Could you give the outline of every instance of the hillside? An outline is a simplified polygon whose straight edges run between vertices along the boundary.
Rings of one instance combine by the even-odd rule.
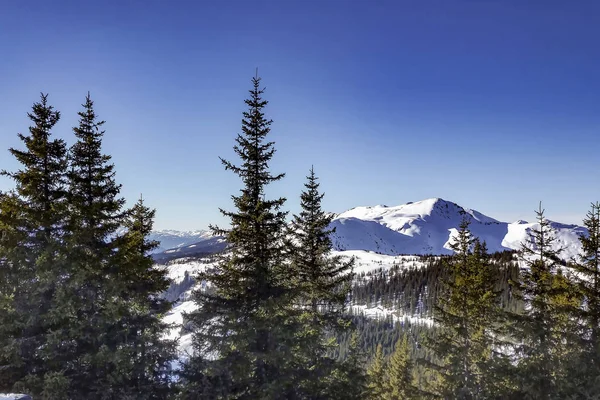
[[[391,277],[405,272],[425,280],[428,273],[417,271],[437,263],[436,259],[418,257],[426,254],[443,255],[451,254],[449,244],[464,217],[470,220],[472,233],[486,241],[490,252],[518,249],[536,223],[521,221],[510,223],[502,222],[476,211],[462,207],[455,203],[438,198],[434,198],[392,207],[383,206],[357,207],[335,216],[331,226],[337,230],[333,235],[335,254],[355,258],[355,272],[357,276],[354,286],[352,311],[370,318],[381,318],[392,317],[398,320],[427,325],[431,323],[429,314],[418,311],[418,301],[427,302],[428,287],[419,284],[419,293],[413,293],[414,300],[411,307],[402,310],[398,305],[384,304],[364,299],[377,298],[377,293],[395,293],[397,289],[387,288],[379,290],[369,289],[374,283],[374,277],[390,286]],[[178,246],[154,255],[156,261],[168,270],[173,283],[165,297],[175,302],[175,307],[164,320],[177,326],[171,333],[171,337],[180,337],[180,350],[182,354],[189,350],[190,336],[180,330],[185,314],[197,306],[188,298],[195,287],[205,287],[207,282],[193,282],[197,273],[214,265],[214,259],[206,256],[223,250],[226,243],[221,237],[212,237],[206,232],[189,232],[161,231],[152,236],[157,240],[168,239],[160,246],[164,248],[169,243],[178,243]],[[552,222],[556,238],[555,247],[565,247],[563,257],[568,258],[577,254],[580,249],[578,236],[587,232],[583,227]],[[365,289],[369,295],[361,294]]]
[[[331,224],[336,231],[332,236],[334,247],[337,251],[362,250],[387,255],[446,255],[451,254],[450,243],[464,217],[471,222],[470,228],[474,235],[485,241],[490,252],[519,249],[521,244],[537,224],[520,221],[512,223],[502,222],[478,212],[440,198],[433,198],[391,207],[382,205],[354,208],[337,215]],[[209,231],[180,232],[176,231],[160,231],[153,233],[152,239],[162,242],[154,257],[159,263],[185,256],[199,256],[220,251],[225,247],[225,242],[220,238],[212,238]],[[569,225],[556,222],[551,222],[556,238],[555,248],[564,248],[562,256],[567,259],[577,255],[580,249],[579,235],[587,233],[585,228],[575,225]]]
[[[473,234],[486,242],[490,252],[519,249],[521,244],[537,224],[518,221],[513,223],[501,222],[477,211],[465,208],[455,203],[438,198],[433,198],[392,207],[385,206],[357,207],[337,215],[331,224],[336,230],[333,236],[334,248],[339,251],[352,250],[365,250],[389,255],[410,254],[422,255],[426,254],[443,255],[451,254],[450,244],[463,218],[467,218],[471,223],[470,228]],[[552,221],[551,226],[555,231],[556,241],[555,246],[564,248],[563,257],[569,258],[578,254],[580,247],[578,236],[586,233],[585,228],[575,225],[568,225]]]

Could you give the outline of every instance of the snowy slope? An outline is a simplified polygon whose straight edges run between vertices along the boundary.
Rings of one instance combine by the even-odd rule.
[[[384,271],[394,268],[422,268],[428,261],[413,255],[432,254],[451,254],[449,245],[464,216],[471,221],[470,228],[475,235],[486,241],[490,251],[500,251],[510,249],[518,249],[536,224],[519,221],[512,223],[501,222],[477,212],[438,198],[391,207],[381,206],[354,208],[336,216],[331,225],[337,229],[332,238],[335,249],[333,254],[355,258],[355,269],[357,282],[370,279],[368,273],[380,269]],[[180,354],[184,357],[190,350],[190,335],[181,331],[185,313],[193,311],[197,306],[189,299],[193,288],[206,287],[206,283],[193,281],[197,273],[213,266],[215,261],[211,258],[183,257],[196,248],[222,250],[225,244],[222,238],[212,236],[206,231],[191,232],[161,231],[154,234],[154,239],[163,241],[163,247],[173,246],[170,250],[160,254],[171,254],[178,259],[165,259],[164,264],[156,267],[166,268],[173,284],[165,296],[176,303],[170,313],[165,317],[165,321],[174,325],[168,337],[179,338]],[[583,227],[552,222],[557,247],[564,247],[563,257],[568,258],[577,254],[580,249],[578,236],[587,232]],[[368,308],[364,305],[353,305],[354,311],[376,319],[392,315],[396,320],[424,324],[432,324],[430,316],[412,315],[402,315],[378,305]]]
[[[366,250],[389,255],[408,254],[451,254],[450,244],[460,225],[463,218],[467,218],[471,223],[470,228],[473,234],[486,242],[490,252],[500,251],[520,248],[520,244],[537,225],[519,221],[512,223],[500,222],[477,211],[464,208],[455,203],[438,198],[433,198],[392,207],[385,206],[357,207],[337,215],[331,225],[337,230],[333,235],[333,240],[336,250]],[[563,257],[568,258],[577,254],[580,248],[578,236],[586,233],[585,228],[575,225],[568,225],[551,222],[556,238],[555,247],[564,247]]]
[[[512,223],[502,222],[476,211],[462,207],[456,203],[438,198],[433,198],[391,207],[381,205],[369,207],[357,207],[337,215],[331,225],[337,230],[332,236],[334,247],[337,251],[354,250],[364,250],[387,255],[416,254],[451,254],[450,245],[464,216],[471,221],[470,229],[474,235],[485,241],[490,252],[519,249],[521,244],[538,224],[519,221]],[[161,241],[161,246],[155,253],[164,253],[164,257],[155,257],[159,260],[165,260],[202,253],[212,253],[220,251],[226,246],[223,238],[213,237],[209,231],[197,231],[185,232],[166,230],[153,232],[150,239]],[[580,246],[578,236],[587,232],[584,227],[551,222],[556,238],[556,247],[564,247],[563,258],[570,258],[579,252]]]
[[[208,239],[212,236],[211,232],[205,230],[189,231],[163,230],[158,231],[153,231],[148,239],[160,242],[160,246],[153,252],[158,253],[170,249],[178,248],[190,245]]]

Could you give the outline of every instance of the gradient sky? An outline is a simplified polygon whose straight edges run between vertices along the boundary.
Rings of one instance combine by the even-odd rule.
[[[438,196],[502,220],[531,219],[540,199],[550,219],[579,224],[591,201],[600,200],[599,142],[600,138],[600,1],[497,0],[381,1],[338,0],[272,1],[6,1],[0,3],[0,170],[18,167],[6,149],[22,146],[16,133],[28,131],[27,113],[42,91],[63,115],[54,133],[73,144],[72,126],[86,94],[90,90],[100,117],[106,120],[104,150],[113,156],[124,195],[131,204],[142,192],[149,205],[157,208],[156,229],[203,229],[210,223],[225,223],[217,207],[231,208],[230,195],[238,191],[241,181],[220,166],[219,156],[234,160],[232,148],[252,75],[258,66],[270,103],[266,112],[274,120],[272,136],[278,150],[272,164],[273,172],[287,172],[285,180],[272,186],[268,193],[288,197],[288,209],[298,212],[298,196],[308,170],[313,164],[326,194],[323,207],[336,213],[358,205],[394,205]],[[13,184],[2,177],[0,190],[10,189]]]

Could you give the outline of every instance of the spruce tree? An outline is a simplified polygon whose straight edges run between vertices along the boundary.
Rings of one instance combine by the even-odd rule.
[[[330,237],[334,230],[328,229],[334,215],[325,213],[322,209],[321,204],[324,194],[319,193],[319,182],[312,167],[305,185],[306,190],[301,193],[301,212],[293,217],[289,237],[288,245],[290,249],[291,268],[297,289],[295,307],[300,312],[299,319],[300,326],[297,332],[298,347],[302,357],[301,363],[303,367],[296,385],[301,397],[313,399],[328,397],[329,383],[325,377],[330,376],[337,363],[331,358],[327,356],[327,352],[333,352],[336,345],[335,336],[350,328],[349,320],[344,315],[345,308],[353,277],[352,269],[353,259],[346,261],[340,256],[332,256],[332,243]]]
[[[363,352],[359,347],[359,334],[355,331],[350,334],[350,340],[347,354],[345,359],[334,370],[331,377],[329,395],[331,400],[362,400],[366,398],[369,392],[367,387],[368,383],[368,379],[364,369],[365,362],[365,356]]]
[[[413,384],[412,366],[412,362],[410,358],[410,352],[408,338],[408,332],[402,338],[397,341],[394,351],[388,362],[386,370],[386,385],[387,389],[381,398],[387,400],[407,400],[417,398],[418,392]]]
[[[57,341],[72,343],[56,357],[63,359],[65,376],[70,380],[69,394],[73,398],[133,397],[142,399],[165,398],[167,385],[165,373],[168,368],[172,345],[158,340],[166,328],[158,318],[168,309],[168,304],[159,298],[160,293],[167,289],[168,283],[163,271],[153,268],[153,261],[149,253],[157,244],[146,240],[151,231],[154,212],[146,208],[140,200],[129,213],[123,211],[124,200],[119,197],[121,186],[115,182],[115,169],[110,156],[102,153],[103,123],[96,115],[93,102],[88,93],[79,116],[79,125],[73,128],[77,141],[70,149],[69,190],[68,200],[69,210],[66,245],[69,269],[69,276],[58,292],[63,306],[55,318],[62,319],[62,330],[56,335]],[[128,230],[123,237],[118,234],[122,226]]]
[[[367,371],[368,382],[367,386],[368,394],[368,399],[376,400],[383,399],[385,394],[388,392],[388,386],[386,374],[386,361],[383,354],[383,350],[381,344],[377,344],[375,355]]]
[[[516,341],[515,354],[518,361],[517,386],[520,397],[527,399],[546,399],[561,398],[561,386],[566,383],[567,366],[570,355],[576,348],[572,328],[574,324],[570,319],[568,310],[576,300],[576,295],[571,292],[571,285],[566,284],[564,275],[558,272],[561,270],[560,255],[561,249],[554,249],[555,238],[549,221],[545,218],[541,203],[537,215],[538,227],[533,229],[521,250],[521,260],[523,267],[521,271],[520,281],[515,283],[516,295],[527,304],[523,313],[513,314],[512,333]]]
[[[60,305],[55,317],[60,323],[60,328],[55,335],[56,358],[63,366],[63,372],[69,383],[69,394],[74,397],[99,397],[101,393],[109,393],[110,380],[108,376],[115,363],[101,355],[107,351],[107,336],[117,315],[106,315],[113,302],[109,292],[112,288],[111,271],[115,269],[114,258],[116,247],[115,234],[122,222],[122,208],[124,200],[119,198],[120,186],[115,183],[113,166],[108,155],[102,153],[103,121],[99,121],[94,111],[92,99],[88,95],[79,114],[79,123],[73,130],[77,140],[70,149],[67,196],[69,212],[67,221],[65,245],[63,251],[68,259],[66,276],[64,282],[57,291]]]
[[[494,390],[489,380],[493,378],[492,359],[493,343],[491,331],[496,323],[498,304],[498,294],[494,291],[495,275],[488,258],[486,248],[469,232],[469,221],[464,219],[451,247],[455,253],[446,263],[449,270],[448,280],[444,282],[444,295],[439,298],[434,317],[439,328],[428,344],[440,361],[439,364],[430,364],[431,369],[439,371],[441,380],[439,387],[434,389],[445,399],[483,399],[492,397]]]
[[[65,276],[65,261],[61,252],[66,215],[65,196],[67,153],[65,142],[60,139],[52,139],[52,131],[61,114],[48,104],[47,95],[42,94],[40,102],[35,103],[29,116],[32,123],[28,135],[18,134],[25,146],[24,150],[11,148],[10,152],[22,166],[17,172],[2,171],[2,175],[12,178],[16,184],[15,191],[2,195],[0,201],[0,215],[4,238],[0,243],[0,263],[8,268],[1,298],[5,308],[0,312],[2,337],[0,351],[1,391],[23,391],[48,398],[63,395],[64,381],[54,360],[55,350],[49,345],[54,331],[58,328],[54,313],[57,306],[56,291]]]
[[[148,208],[141,197],[136,204],[130,209],[124,225],[126,232],[119,240],[118,267],[114,287],[121,303],[120,317],[118,321],[116,339],[120,343],[121,351],[117,376],[120,392],[119,397],[131,396],[137,399],[165,399],[171,395],[173,370],[171,364],[175,357],[176,341],[164,338],[168,330],[173,329],[161,320],[173,306],[161,296],[170,285],[166,269],[155,267],[151,253],[160,243],[149,239],[153,226],[155,210]]]
[[[194,329],[193,338],[194,353],[184,369],[183,376],[206,376],[216,390],[214,397],[236,399],[268,399],[293,397],[293,376],[298,367],[294,361],[294,331],[297,327],[292,306],[294,290],[285,256],[284,239],[287,213],[282,210],[285,198],[267,199],[266,190],[269,184],[281,180],[285,174],[272,175],[268,167],[275,152],[274,143],[267,141],[272,121],[265,117],[264,111],[267,101],[262,98],[264,90],[260,88],[260,80],[257,76],[252,81],[250,96],[245,102],[248,107],[242,122],[242,133],[237,136],[234,149],[242,163],[238,165],[222,159],[223,165],[241,178],[243,186],[239,195],[232,196],[236,211],[221,211],[230,221],[230,229],[212,228],[214,233],[225,237],[229,246],[216,268],[199,274],[198,280],[210,283],[211,291],[196,290],[194,298],[200,309],[188,316]],[[184,390],[194,382],[183,382]],[[199,398],[190,393],[187,398]],[[208,362],[200,361],[203,356]]]
[[[24,241],[23,234],[17,231],[22,222],[18,220],[22,216],[19,199],[15,193],[0,193],[0,391],[10,391],[16,381],[21,378],[22,370],[15,367],[20,363],[18,352],[8,351],[12,343],[19,334],[16,322],[19,316],[15,314],[16,310],[14,301],[21,284],[22,278],[25,282],[28,278],[19,273],[23,271],[22,266],[25,262],[26,251],[19,245]],[[20,262],[16,261],[21,258]]]
[[[593,398],[600,395],[600,202],[592,203],[583,223],[588,233],[579,237],[582,248],[580,256],[572,265],[574,273],[570,275],[570,282],[574,285],[577,292],[582,298],[583,302],[573,302],[570,315],[573,320],[577,322],[576,334],[579,351],[571,361],[567,382],[562,386],[563,391],[568,388],[571,395],[583,398]]]

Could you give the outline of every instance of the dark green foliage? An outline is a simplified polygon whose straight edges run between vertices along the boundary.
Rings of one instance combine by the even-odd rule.
[[[113,289],[118,289],[118,297],[121,304],[120,318],[117,325],[116,338],[122,350],[120,365],[126,369],[126,373],[119,377],[121,388],[121,396],[129,395],[135,398],[160,399],[167,398],[171,390],[172,373],[171,364],[175,355],[175,341],[164,339],[163,336],[170,327],[161,320],[171,308],[171,303],[161,296],[167,289],[170,283],[163,268],[155,268],[150,252],[158,246],[158,242],[147,239],[152,230],[155,211],[146,207],[141,197],[130,211],[124,225],[127,231],[123,237],[119,239],[118,262],[119,267]]]
[[[442,297],[443,285],[449,274],[446,261],[449,257],[443,256],[433,257],[429,256],[421,257],[414,257],[408,258],[386,270],[381,269],[369,271],[368,273],[357,274],[351,293],[352,304],[372,306],[379,304],[398,311],[399,315],[408,315],[422,317],[431,317],[433,312],[436,299]],[[505,310],[518,311],[522,309],[523,303],[512,294],[510,282],[518,279],[519,267],[514,261],[514,254],[510,252],[490,254],[489,259],[496,271],[494,290],[500,293],[501,305]],[[414,266],[417,263],[424,263],[425,267]]]
[[[57,306],[56,290],[63,277],[65,259],[61,252],[66,215],[66,187],[67,151],[64,141],[51,138],[53,128],[60,118],[60,114],[47,103],[47,95],[42,94],[40,102],[34,104],[29,117],[32,122],[28,135],[18,134],[25,146],[25,150],[10,149],[11,153],[22,166],[17,172],[1,172],[16,182],[15,192],[1,195],[0,216],[3,232],[3,239],[0,243],[0,263],[9,268],[1,273],[3,280],[1,299],[3,306],[0,316],[1,333],[0,344],[0,390],[12,391],[26,388],[37,394],[50,390],[56,392],[62,381],[56,374],[60,371],[54,363],[54,352],[48,345],[57,326],[53,311]]]
[[[485,399],[493,397],[495,389],[492,383],[494,371],[492,356],[494,344],[492,330],[497,322],[499,307],[498,293],[494,291],[495,272],[488,258],[485,246],[472,236],[468,228],[468,220],[463,220],[457,236],[451,246],[456,254],[447,261],[450,274],[445,282],[444,300],[439,302],[434,318],[439,327],[435,336],[430,336],[427,344],[435,353],[440,361],[428,365],[441,375],[438,387],[434,388],[444,399]],[[495,358],[503,358],[498,353]]]
[[[334,359],[328,357],[327,353],[337,346],[335,340],[331,340],[332,336],[350,328],[349,321],[344,312],[353,277],[352,270],[353,260],[344,260],[339,256],[331,256],[332,246],[330,236],[332,232],[329,228],[333,216],[325,213],[320,206],[323,195],[319,193],[319,184],[312,168],[305,184],[306,189],[301,195],[301,211],[299,215],[294,215],[290,231],[288,244],[291,263],[291,274],[296,292],[294,308],[299,315],[299,328],[296,333],[296,340],[300,365],[296,387],[296,395],[302,398],[318,399],[331,397],[328,379],[323,378],[332,375],[335,368],[339,367]]]
[[[240,196],[232,196],[236,211],[220,211],[231,220],[229,230],[213,228],[215,234],[224,235],[229,246],[215,270],[201,273],[197,279],[209,281],[215,290],[209,292],[195,291],[195,299],[200,309],[188,317],[194,330],[194,355],[183,370],[183,378],[185,398],[199,398],[200,394],[191,392],[185,388],[193,384],[188,377],[204,377],[215,384],[217,391],[214,395],[223,398],[265,399],[284,398],[293,391],[294,345],[295,319],[291,318],[294,290],[285,256],[284,238],[286,213],[281,209],[286,199],[267,200],[265,191],[268,184],[282,179],[284,175],[271,175],[268,165],[275,152],[272,142],[265,142],[270,130],[271,121],[265,118],[263,109],[268,103],[261,98],[260,79],[255,77],[242,124],[242,134],[237,136],[234,150],[241,160],[241,166],[222,160],[225,167],[240,177],[243,183]],[[216,359],[206,363],[197,359],[210,354]]]
[[[577,261],[570,265],[575,272],[569,276],[578,293],[582,298],[582,302],[572,302],[571,317],[577,322],[576,335],[578,352],[569,365],[568,379],[563,386],[563,392],[567,391],[572,398],[592,398],[600,393],[600,203],[596,202],[592,204],[583,222],[588,231],[588,235],[579,236],[582,247],[582,253]]]
[[[360,347],[358,333],[353,332],[350,337],[346,357],[333,372],[331,377],[323,377],[329,381],[329,398],[333,400],[360,400],[365,398],[367,394],[367,379],[364,368],[366,360],[364,351]]]
[[[71,149],[68,198],[69,214],[65,247],[68,258],[67,278],[59,290],[61,307],[56,317],[62,319],[61,330],[57,332],[57,343],[71,343],[61,353],[64,375],[70,382],[69,393],[72,398],[166,398],[168,378],[164,375],[168,370],[170,360],[173,356],[173,344],[159,339],[166,327],[159,319],[168,309],[170,305],[157,297],[169,286],[164,272],[153,268],[153,259],[147,254],[158,245],[147,240],[152,228],[154,211],[147,209],[140,200],[129,213],[123,211],[124,200],[119,198],[120,186],[115,183],[114,165],[110,163],[111,157],[102,153],[103,122],[97,119],[89,94],[79,115],[79,125],[73,129],[77,140]],[[122,225],[128,232],[123,236],[118,236],[118,230]]]
[[[405,334],[396,344],[395,350],[387,364],[385,378],[386,376],[387,389],[383,397],[386,400],[405,400],[418,398],[419,394],[413,383],[413,363],[410,357],[409,336]]]
[[[553,248],[554,238],[550,224],[546,219],[540,205],[537,215],[539,228],[533,229],[528,241],[523,244],[521,255],[524,267],[521,272],[521,278],[514,286],[518,295],[527,305],[524,312],[512,314],[511,334],[515,342],[515,354],[518,359],[518,370],[515,374],[516,380],[516,391],[522,399],[541,399],[562,398],[561,391],[562,386],[567,383],[567,361],[574,350],[573,322],[568,311],[578,303],[577,294],[573,292],[572,287],[561,272],[560,251]]]
[[[0,390],[27,392],[40,399],[133,399],[157,399],[167,397],[169,367],[175,344],[160,340],[166,328],[160,319],[170,306],[158,297],[169,286],[164,272],[153,268],[153,262],[147,253],[157,244],[146,241],[152,227],[153,211],[148,210],[140,203],[134,209],[129,220],[122,211],[123,200],[118,197],[120,188],[114,181],[114,167],[101,150],[103,122],[97,120],[89,94],[74,131],[77,139],[70,152],[68,172],[66,146],[62,140],[50,140],[50,131],[60,116],[48,105],[46,95],[33,108],[30,136],[20,135],[28,151],[10,150],[24,167],[15,173],[3,173],[16,180],[16,191],[0,196],[0,223],[3,239],[0,243],[0,263],[5,267],[0,292],[1,311],[0,368],[7,373],[0,374]],[[117,231],[124,224],[128,229],[126,236],[118,237]]]
[[[382,399],[387,391],[386,372],[386,362],[381,344],[378,343],[375,354],[367,371],[368,381],[367,390],[368,388],[368,399],[373,399],[375,400]]]
[[[88,95],[79,114],[79,125],[73,128],[77,140],[70,150],[70,166],[68,174],[68,216],[63,250],[68,260],[64,269],[64,279],[57,291],[58,305],[55,318],[60,321],[60,327],[55,333],[55,350],[59,355],[55,358],[62,366],[62,372],[72,397],[97,396],[104,392],[110,393],[111,375],[116,367],[112,359],[107,359],[106,353],[115,351],[116,345],[110,348],[108,333],[119,316],[113,307],[112,289],[116,267],[114,256],[116,245],[114,236],[122,220],[123,199],[118,198],[120,187],[114,181],[114,169],[109,156],[102,154],[101,147],[104,132],[100,130],[104,122],[97,120],[92,101]]]

